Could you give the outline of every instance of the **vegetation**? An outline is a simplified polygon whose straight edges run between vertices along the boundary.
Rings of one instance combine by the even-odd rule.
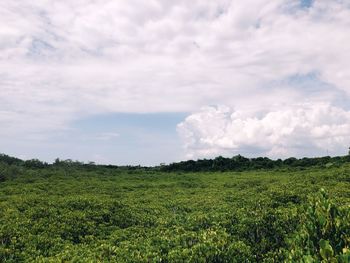
[[[135,167],[104,166],[57,159],[52,165],[37,160],[25,161],[5,155],[0,155],[0,262],[295,262],[350,262],[350,164],[347,157],[304,159],[292,159],[273,161],[266,158],[247,159],[243,157],[223,158],[185,162],[152,168],[139,166]]]
[[[339,165],[350,162],[350,155],[338,157],[332,157],[328,156],[316,158],[306,158],[298,159],[293,157],[283,160],[280,159],[272,160],[266,157],[250,158],[246,158],[240,155],[238,155],[231,158],[218,157],[214,159],[206,159],[194,161],[192,160],[169,164],[161,167],[162,171],[172,171],[195,172],[218,171],[239,171],[263,169],[290,168],[304,168],[314,166],[322,167],[332,165]]]

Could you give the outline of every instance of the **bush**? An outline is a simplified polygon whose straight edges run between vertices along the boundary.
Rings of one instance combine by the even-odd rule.
[[[10,165],[9,165],[5,163],[1,163],[0,161],[0,182],[3,182],[9,180],[9,179],[13,179],[17,177],[21,174],[21,170],[18,166]]]
[[[290,261],[297,262],[350,262],[350,252],[349,248],[350,242],[350,206],[342,207],[336,205],[333,201],[329,199],[327,193],[322,189],[318,195],[313,199],[302,215],[300,227],[294,236],[289,241],[289,250],[285,252],[286,256]]]

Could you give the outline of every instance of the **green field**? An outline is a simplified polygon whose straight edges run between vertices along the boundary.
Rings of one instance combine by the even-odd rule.
[[[267,170],[186,173],[182,172],[162,172],[156,169],[141,169],[113,168],[94,166],[50,166],[43,168],[30,168],[2,163],[0,167],[0,210],[0,262],[264,262],[350,262],[350,253],[348,249],[350,242],[350,163],[304,168],[283,168]],[[325,189],[329,196],[323,192],[321,188]]]

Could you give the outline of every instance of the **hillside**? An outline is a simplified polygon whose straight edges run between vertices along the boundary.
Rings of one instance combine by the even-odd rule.
[[[293,165],[283,162],[278,166],[250,167],[220,171],[200,169],[175,169],[173,165],[152,168],[134,167],[100,166],[69,161],[58,161],[51,165],[36,160],[26,161],[3,155],[0,164],[0,262],[7,262],[216,262],[321,262],[349,262],[350,224],[350,165],[345,157],[323,159],[317,163],[311,161],[306,165]]]

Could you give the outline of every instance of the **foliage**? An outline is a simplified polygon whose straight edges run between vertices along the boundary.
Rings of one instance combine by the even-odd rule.
[[[9,165],[19,165],[23,163],[23,161],[21,159],[14,157],[9,156],[5,154],[0,154],[0,162],[5,163]]]
[[[326,157],[306,158],[298,159],[293,157],[282,160],[281,159],[273,160],[266,157],[250,158],[246,158],[240,155],[238,155],[231,158],[218,157],[214,159],[205,159],[194,161],[195,160],[184,161],[167,165],[163,165],[159,168],[163,171],[199,172],[212,171],[241,171],[250,170],[267,169],[290,168],[305,168],[313,166],[319,166],[324,167],[343,164],[350,161],[350,156],[334,157],[324,156]]]
[[[350,166],[346,161],[338,165],[306,167],[302,170],[291,166],[284,170],[282,160],[281,169],[258,169],[224,172],[165,172],[155,168],[106,166],[81,163],[69,160],[58,160],[52,165],[42,165],[35,161],[27,164],[10,159],[0,162],[0,173],[5,179],[0,181],[0,262],[302,262],[329,262],[336,260],[347,263],[349,236]],[[234,159],[239,163],[252,165],[250,159],[238,156]],[[333,199],[329,199],[325,193],[317,194],[320,188],[326,188]],[[225,164],[225,159],[217,158],[215,165],[220,167]],[[267,159],[261,158],[255,163],[264,163]]]
[[[349,248],[350,242],[350,205],[342,207],[336,205],[333,201],[329,199],[328,195],[323,188],[320,193],[312,200],[303,215],[302,222],[298,231],[290,241],[290,249],[287,253],[287,258],[293,261],[306,262],[350,262],[350,252]]]

